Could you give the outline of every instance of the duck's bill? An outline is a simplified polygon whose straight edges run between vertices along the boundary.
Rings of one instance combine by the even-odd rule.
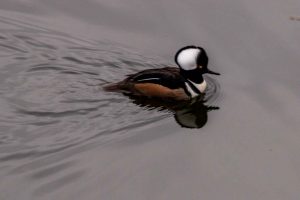
[[[207,69],[206,73],[216,75],[220,75],[220,73],[215,72],[208,69]]]

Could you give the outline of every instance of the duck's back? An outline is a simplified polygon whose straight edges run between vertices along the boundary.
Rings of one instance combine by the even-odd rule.
[[[150,69],[139,72],[135,74],[128,75],[128,77],[122,81],[117,83],[106,86],[104,89],[111,91],[122,90],[120,91],[128,92],[134,95],[137,95],[151,97],[155,97],[176,99],[180,99],[185,100],[189,98],[184,89],[185,88],[184,84],[184,80],[180,73],[179,68],[169,67],[157,69]]]

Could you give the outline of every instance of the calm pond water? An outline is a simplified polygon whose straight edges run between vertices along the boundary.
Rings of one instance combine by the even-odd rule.
[[[259,199],[265,200],[300,199],[300,83],[299,79],[300,71],[300,23],[297,19],[300,14],[300,2],[295,0],[282,2],[278,0],[269,1],[205,0],[201,1],[191,0],[186,1],[90,0],[85,1],[73,0],[1,0],[0,7],[0,199],[7,200],[57,199],[61,200],[78,199],[96,200],[170,199],[174,200]],[[196,101],[176,108],[138,99],[131,99],[121,94],[101,91],[103,85],[123,79],[126,75],[145,69],[174,66],[173,57],[176,51],[183,46],[192,44],[203,46],[208,52],[210,68],[221,73],[219,77],[206,76],[209,88],[203,101]]]

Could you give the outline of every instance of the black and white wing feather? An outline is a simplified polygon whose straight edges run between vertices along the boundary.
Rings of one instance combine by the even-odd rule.
[[[170,67],[165,67],[167,68],[145,70],[133,75],[129,75],[129,77],[125,80],[132,83],[152,83],[161,85],[167,87],[171,89],[175,89],[184,87],[184,80],[180,74],[179,69]]]

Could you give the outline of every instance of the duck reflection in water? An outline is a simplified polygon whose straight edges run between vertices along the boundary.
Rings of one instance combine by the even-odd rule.
[[[124,95],[128,96],[132,101],[132,102],[140,106],[151,110],[156,109],[160,111],[169,111],[173,113],[175,121],[182,127],[187,128],[201,128],[207,123],[208,117],[208,112],[220,109],[216,106],[211,106],[205,105],[206,101],[204,99],[204,94],[193,99],[188,101],[177,102],[167,101],[162,101],[158,99],[150,98],[143,98],[126,94]]]

